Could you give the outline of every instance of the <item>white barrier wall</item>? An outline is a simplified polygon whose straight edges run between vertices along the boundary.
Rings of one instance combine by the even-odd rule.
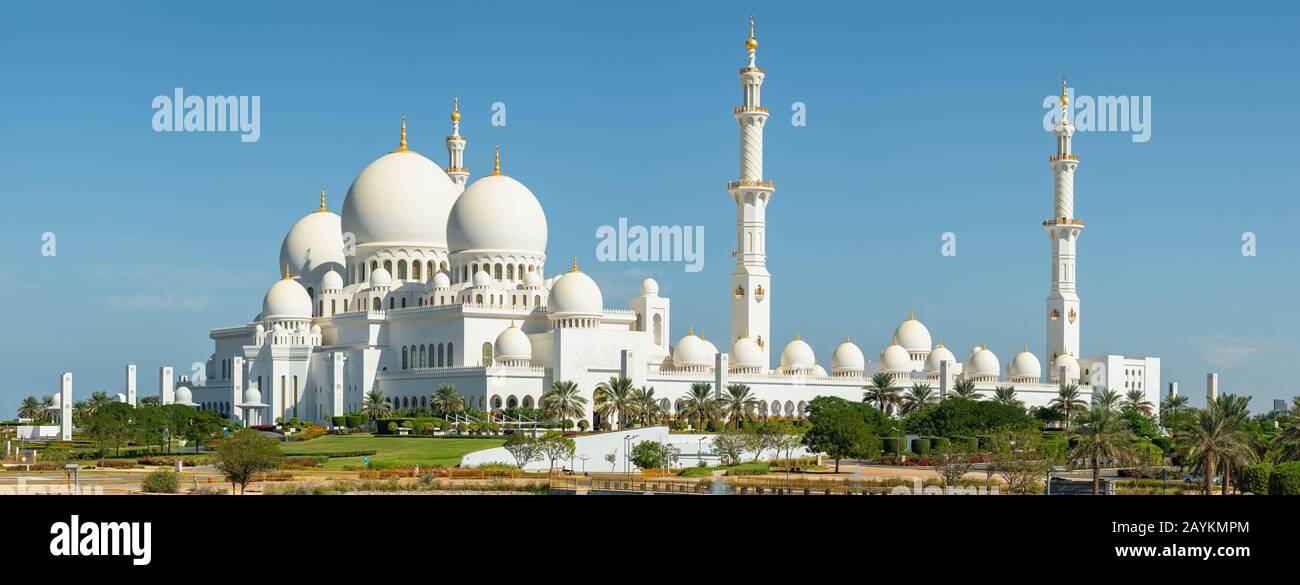
[[[571,460],[555,463],[559,467],[578,472],[620,472],[639,469],[627,460],[626,450],[643,441],[657,441],[675,447],[679,453],[674,468],[695,467],[701,459],[710,466],[720,464],[720,458],[712,452],[712,438],[716,435],[704,434],[670,434],[668,426],[656,426],[578,436],[573,437],[575,444],[575,453]],[[474,467],[484,463],[505,463],[513,465],[517,462],[503,446],[466,454],[462,459],[460,467]],[[551,464],[548,460],[533,461],[526,466],[526,470],[547,470]],[[801,446],[792,451],[791,457],[805,457],[811,455]],[[761,455],[764,460],[775,458],[779,455],[769,449]],[[747,452],[742,458],[747,461],[753,459],[755,453]],[[614,453],[615,462],[611,465],[605,457]]]

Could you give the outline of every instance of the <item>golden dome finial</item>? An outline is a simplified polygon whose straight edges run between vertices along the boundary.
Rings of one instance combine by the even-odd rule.
[[[510,328],[512,329],[516,328],[516,324],[515,319],[512,318],[511,321]]]
[[[282,279],[287,280],[291,278],[291,274],[290,270],[289,265],[285,264],[283,271],[283,275]]]
[[[501,171],[500,158],[500,151],[499,144],[497,144],[495,150],[494,169],[492,175],[497,176],[502,175]],[[576,256],[575,258],[575,271],[576,269]]]
[[[915,320],[914,311],[915,310],[909,310],[909,315],[908,320]]]
[[[801,334],[799,330],[796,330],[795,339],[796,340],[801,340]]]
[[[892,340],[892,345],[898,345],[898,343],[897,334],[894,334]]]
[[[704,331],[702,328],[699,337],[700,335],[701,340],[706,340]]]
[[[749,36],[746,41],[746,48],[751,51],[756,50],[758,46],[758,42],[755,37],[755,27],[753,15],[750,15],[749,22]]]
[[[451,115],[451,122],[457,123],[460,121],[461,117],[458,106],[458,94],[454,93],[453,98],[453,111]]]
[[[1067,93],[1067,77],[1064,75],[1062,75],[1061,93],[1060,100],[1060,104],[1063,106],[1068,106],[1069,100]]]
[[[941,340],[940,340],[937,346],[937,348],[941,348],[944,347],[943,341]]]
[[[399,147],[397,148],[395,152],[408,152],[407,136],[406,115],[404,112],[402,115],[401,131]]]
[[[571,272],[580,272],[580,269],[579,269],[577,256],[574,256],[572,265]]]
[[[688,332],[688,336],[692,336],[696,335],[694,333],[693,324],[689,326]]]
[[[327,212],[326,201],[326,192],[325,187],[322,183],[320,194],[320,203],[319,212]]]
[[[844,343],[851,343],[851,339],[849,335],[847,335],[846,334]]]
[[[1027,344],[1025,344],[1022,351],[1024,352],[1028,352]]]

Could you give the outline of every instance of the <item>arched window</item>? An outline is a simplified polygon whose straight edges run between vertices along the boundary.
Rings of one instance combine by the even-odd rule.
[[[422,269],[422,264],[418,261],[414,261],[412,264],[412,278],[417,281],[421,281]]]
[[[493,270],[494,275],[494,279],[498,281],[502,279],[502,264],[496,264]]]
[[[536,306],[540,306],[540,295],[535,295],[534,300],[535,307]]]
[[[319,301],[318,300],[318,305],[317,316],[320,316],[324,314],[323,307],[323,300]]]
[[[507,399],[506,404],[507,408],[514,408],[518,407],[518,399],[514,395],[510,395]]]
[[[480,293],[475,296],[475,302],[479,304],[483,304],[483,297]]]
[[[419,348],[419,367],[424,368],[426,365],[426,347],[422,345]]]
[[[395,307],[395,299],[391,297],[389,299],[389,309],[394,309]]]
[[[370,264],[370,272],[372,272],[378,268],[378,262],[372,260]]]
[[[373,311],[381,311],[382,309],[381,299],[377,297],[373,299]]]
[[[437,347],[437,367],[444,367],[444,347],[442,343],[439,343]]]
[[[407,280],[407,260],[399,260],[397,267],[398,271],[397,278],[401,280]]]
[[[391,260],[385,260],[383,265],[386,271],[389,272],[390,276],[393,274],[393,268]]]
[[[432,260],[428,262],[427,278],[432,278],[436,272],[435,269],[435,265]]]
[[[491,342],[484,342],[482,346],[482,365],[487,366],[492,364],[493,358],[493,347]]]
[[[404,370],[408,368],[408,349],[403,346],[401,354],[401,368]]]
[[[427,406],[426,397],[422,396],[420,398],[420,408],[426,408]]]
[[[514,280],[514,264],[510,265],[507,265],[507,272],[506,277],[510,280]]]
[[[407,300],[404,296],[401,300],[401,307],[405,309],[406,305]]]
[[[534,405],[532,396],[525,396],[521,405],[525,408],[533,408]]]
[[[499,410],[502,404],[499,396],[493,395],[490,402],[492,410]]]
[[[447,345],[447,367],[454,367],[454,344],[449,342]]]

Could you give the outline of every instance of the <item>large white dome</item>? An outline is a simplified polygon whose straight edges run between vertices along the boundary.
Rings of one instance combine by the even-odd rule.
[[[898,326],[894,334],[897,343],[909,351],[928,351],[931,346],[931,336],[927,328],[919,321],[915,319],[913,314],[908,319]]]
[[[712,358],[703,340],[692,332],[680,340],[673,348],[672,360],[675,367],[707,367],[712,365]]]
[[[903,372],[908,372],[912,370],[912,364],[910,355],[906,349],[897,343],[894,343],[884,349],[880,355],[880,367],[882,371]]]
[[[796,338],[789,343],[783,350],[781,355],[780,362],[782,368],[797,369],[810,369],[816,364],[815,355],[811,347],[796,334]]]
[[[1053,368],[1050,377],[1054,380],[1059,382],[1059,376],[1060,368],[1064,366],[1067,370],[1066,375],[1066,381],[1072,383],[1078,381],[1080,374],[1080,367],[1076,358],[1067,352],[1058,356],[1053,364]]]
[[[995,354],[985,347],[975,347],[972,352],[969,371],[963,371],[964,374],[973,375],[997,377],[1000,375],[1000,364]]]
[[[450,252],[462,252],[467,250],[517,252],[539,255],[545,254],[548,235],[546,218],[542,207],[532,192],[519,181],[504,175],[488,175],[472,183],[460,196],[451,209],[447,225],[447,239]]]
[[[1007,368],[1007,373],[1009,377],[1015,377],[1032,378],[1036,380],[1041,377],[1041,364],[1035,355],[1028,351],[1027,346],[1025,349],[1014,357],[1012,361]]]
[[[321,282],[322,290],[340,290],[345,286],[341,275],[333,269],[331,269],[322,276]]]
[[[599,316],[603,315],[603,297],[599,288],[593,280],[584,273],[575,269],[557,279],[552,286],[548,301],[548,310],[551,315],[571,314]]]
[[[498,362],[515,361],[530,361],[532,354],[531,343],[527,335],[520,330],[512,320],[510,326],[501,333],[496,339],[494,347],[494,357]]]
[[[341,222],[339,216],[331,212],[322,210],[307,215],[294,224],[285,237],[280,250],[278,271],[288,267],[293,272],[314,281],[329,270],[342,269],[345,264]]]
[[[764,367],[762,350],[755,341],[746,336],[738,339],[733,343],[730,353],[730,365],[743,368],[760,368]]]
[[[341,224],[342,232],[354,234],[356,245],[384,242],[419,244],[442,248],[447,248],[447,223],[449,213],[459,193],[459,189],[438,165],[421,155],[411,151],[397,151],[379,158],[363,169],[351,185],[344,203]]]
[[[269,289],[264,298],[262,313],[263,318],[273,319],[277,318],[288,319],[309,319],[312,315],[312,300],[304,287],[294,279],[286,277],[277,282]]]
[[[865,356],[859,347],[846,338],[845,341],[836,348],[833,353],[831,362],[832,368],[832,372],[849,371],[856,371],[860,372],[865,370]]]
[[[178,386],[175,391],[174,396],[174,404],[189,405],[193,404],[192,399],[192,392],[187,386]]]
[[[942,342],[930,352],[926,360],[925,369],[926,373],[936,373],[940,371],[941,367],[941,363],[945,361],[949,362],[951,369],[959,363],[952,352],[943,346]]]

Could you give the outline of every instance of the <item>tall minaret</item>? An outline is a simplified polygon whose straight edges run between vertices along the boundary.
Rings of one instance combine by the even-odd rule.
[[[731,342],[746,335],[756,340],[763,352],[765,367],[770,367],[770,330],[771,276],[765,267],[765,210],[774,193],[774,183],[763,179],[763,129],[768,116],[768,109],[761,106],[760,93],[765,71],[756,65],[756,51],[758,43],[754,35],[754,22],[751,15],[749,36],[745,44],[748,52],[748,64],[740,72],[744,98],[743,105],[735,108],[734,115],[740,127],[740,179],[727,184],[737,210],[736,247],[733,252],[736,262],[732,277],[732,301]]]
[[[1074,172],[1080,162],[1072,149],[1072,139],[1075,129],[1069,117],[1069,103],[1066,80],[1062,77],[1061,116],[1053,130],[1056,137],[1056,153],[1049,157],[1049,164],[1054,174],[1054,211],[1052,219],[1043,222],[1043,226],[1052,244],[1051,287],[1047,298],[1046,333],[1046,356],[1050,364],[1063,352],[1080,358],[1080,302],[1076,290],[1076,245],[1078,236],[1084,228],[1084,221],[1074,217]]]
[[[466,141],[459,131],[460,114],[458,104],[458,96],[454,96],[453,110],[451,114],[452,128],[452,134],[445,139],[449,156],[449,166],[444,170],[462,192],[465,188],[470,171],[463,165],[463,157]]]

